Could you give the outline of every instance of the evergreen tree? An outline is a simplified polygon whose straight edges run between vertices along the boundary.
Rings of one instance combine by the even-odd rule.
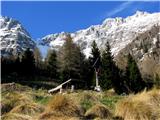
[[[103,89],[109,89],[113,87],[116,93],[121,94],[123,91],[124,93],[124,86],[123,79],[121,79],[120,74],[121,76],[120,72],[121,73],[119,69],[116,65],[113,59],[113,58],[110,47],[109,42],[107,42],[106,45],[105,49],[102,54],[101,63],[100,81],[100,84]]]
[[[6,76],[7,74],[7,69],[8,71],[7,66],[7,61],[2,55],[1,60],[1,76],[2,78]]]
[[[47,70],[49,74],[49,76],[54,78],[58,78],[58,65],[57,58],[57,54],[55,50],[49,50],[47,56],[46,60],[47,64]]]
[[[95,41],[93,41],[92,45],[91,45],[92,51],[91,51],[91,57],[89,58],[92,65],[94,65],[95,62],[97,61],[97,62],[94,67],[97,69],[99,69],[100,66],[100,59],[102,58],[100,57],[100,52],[98,47]],[[97,60],[98,60],[98,61]]]
[[[1,62],[1,69],[2,73],[1,71],[2,78],[5,78],[5,79],[2,80],[2,82],[12,82],[7,80],[14,80],[14,78],[18,77],[16,76],[20,74],[20,62],[19,57],[14,56],[10,56],[4,57],[2,55]],[[9,75],[11,79],[8,79]],[[4,77],[8,77],[6,78]]]
[[[114,76],[114,68],[113,70],[114,64],[113,57],[111,53],[110,47],[108,42],[107,41],[106,47],[102,54],[101,63],[101,69],[100,80],[100,84],[103,89],[110,89],[112,87],[112,83]]]
[[[92,69],[94,68],[90,67],[89,60],[85,58],[85,56],[81,51],[80,56],[80,80],[82,80],[86,83],[85,84],[84,88],[86,89],[86,86],[88,90],[89,89],[91,84],[89,80],[91,77],[90,78],[91,74],[90,73],[91,69]]]
[[[92,86],[90,85],[95,86],[95,78],[96,80],[95,75],[95,69],[98,73],[100,66],[100,62],[101,58],[99,49],[95,41],[94,40],[91,46],[91,50],[92,48],[91,52],[91,56],[89,58],[89,64],[88,73],[90,76],[90,78],[88,80],[89,85],[87,86]]]
[[[131,91],[135,93],[136,93],[142,90],[143,88],[144,90],[145,84],[145,83],[142,79],[141,74],[138,67],[136,62],[130,54],[128,55],[128,59],[126,71],[127,82],[126,80],[127,85],[130,90]]]
[[[18,55],[15,60],[15,68],[14,66],[15,70],[15,71],[19,77],[21,74],[21,64],[20,57]]]
[[[27,48],[22,57],[21,64],[22,62],[21,71],[22,69],[22,74],[29,77],[33,77],[35,68],[35,61],[33,52],[28,48]]]

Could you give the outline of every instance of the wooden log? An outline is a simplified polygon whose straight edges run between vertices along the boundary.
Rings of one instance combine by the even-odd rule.
[[[48,93],[56,92],[57,91],[63,88],[61,87],[66,84],[72,80],[70,79],[65,82],[52,89],[48,90]]]

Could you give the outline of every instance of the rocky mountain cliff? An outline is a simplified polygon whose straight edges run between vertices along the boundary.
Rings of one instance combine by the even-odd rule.
[[[100,48],[104,48],[106,42],[109,41],[111,45],[113,55],[117,55],[119,51],[125,47],[126,47],[126,45],[132,42],[139,34],[144,33],[144,32],[149,30],[154,26],[158,26],[160,25],[160,21],[159,15],[160,17],[160,13],[156,13],[150,14],[146,12],[142,12],[138,11],[132,16],[130,16],[126,18],[121,18],[119,17],[115,18],[111,18],[104,20],[104,22],[100,25],[93,25],[90,27],[86,29],[80,30],[74,33],[70,33],[75,43],[79,44],[82,48],[84,52],[87,56],[89,56],[91,43],[95,40]],[[42,38],[41,44],[49,46],[53,48],[57,48],[63,45],[66,34],[70,34],[69,33],[61,32],[63,33],[51,34],[46,36]]]
[[[126,65],[126,60],[127,62],[126,56],[128,53],[132,54],[132,55],[136,60],[138,64],[142,74],[143,74],[143,77],[148,78],[155,75],[155,74],[159,74],[160,76],[160,32],[159,34],[160,27],[155,25],[150,29],[146,31],[143,33],[139,34],[136,38],[132,40],[132,42],[127,45],[126,46],[126,47],[121,50],[115,58],[120,68],[124,69]]]
[[[26,48],[29,48],[34,49],[34,48],[36,45],[29,34],[18,21],[11,18],[5,17],[0,17],[0,40],[1,48],[0,46],[1,54],[2,56],[15,55],[22,53]]]

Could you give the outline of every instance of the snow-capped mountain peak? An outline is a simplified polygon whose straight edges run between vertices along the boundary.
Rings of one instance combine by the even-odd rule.
[[[24,28],[18,21],[11,18],[5,17],[0,17],[0,35],[1,53],[3,56],[12,55],[20,54],[22,52],[27,48],[31,48],[32,50],[35,46],[35,43],[34,42],[29,34]]]
[[[81,46],[84,53],[88,56],[90,55],[91,48],[91,44],[93,41],[94,40],[96,41],[100,49],[104,49],[105,44],[108,40],[109,41],[111,46],[113,55],[117,55],[121,49],[122,49],[133,40],[140,34],[146,31],[151,29],[154,26],[159,26],[160,24],[159,18],[160,14],[160,13],[153,13],[151,14],[146,12],[138,11],[133,15],[125,18],[120,17],[112,18],[108,18],[104,20],[102,24],[98,25],[93,25],[86,29],[80,30],[74,33],[70,33],[73,39],[73,41]],[[43,45],[47,45],[53,48],[57,48],[63,45],[64,41],[64,36],[68,33],[61,33],[57,34],[51,34],[44,37],[41,42]]]

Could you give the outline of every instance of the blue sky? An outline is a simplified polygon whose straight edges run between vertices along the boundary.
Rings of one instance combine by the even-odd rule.
[[[151,13],[160,11],[159,1],[149,2],[123,1],[105,1],[97,2],[99,1],[92,2],[88,2],[84,1],[78,2],[74,1],[70,2],[55,2],[51,1],[46,2],[42,1],[37,2],[29,1],[28,2],[20,1],[15,2],[3,1],[1,5],[2,11],[2,16],[7,16],[19,20],[26,29],[34,39],[40,38],[52,33],[58,33],[63,31],[68,32],[74,32],[81,29],[84,29],[92,25],[99,24],[101,24],[103,20],[109,17],[125,17],[134,14],[137,10],[151,12]]]

